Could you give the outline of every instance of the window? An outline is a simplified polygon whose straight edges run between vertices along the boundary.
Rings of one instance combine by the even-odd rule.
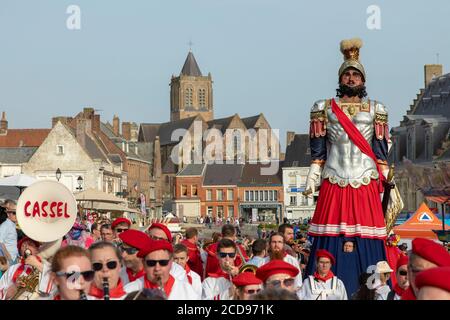
[[[212,199],[212,191],[211,189],[207,189],[206,194],[206,199],[207,201],[211,201]]]
[[[233,189],[228,189],[227,192],[227,199],[228,201],[232,201],[233,199]]]
[[[188,107],[192,107],[193,105],[193,89],[191,88],[186,88],[185,95],[185,106]]]
[[[297,197],[295,196],[290,196],[290,205],[295,206],[297,205]]]
[[[62,145],[57,145],[56,148],[56,154],[59,155],[64,155],[64,146]]]
[[[308,204],[308,202],[307,197],[303,196],[301,196],[301,205],[303,206],[307,206]]]
[[[191,188],[191,195],[192,197],[196,197],[198,195],[197,190],[197,185],[192,185]]]
[[[259,192],[257,191],[255,191],[255,201],[259,201]]]
[[[234,206],[228,206],[228,216],[230,217],[234,217]]]
[[[199,99],[199,103],[200,107],[205,107],[206,105],[206,89],[201,89],[203,88],[199,89],[198,95]]]
[[[259,201],[263,201],[264,199],[263,198],[263,194],[264,194],[262,190],[260,191],[259,192]]]
[[[223,201],[223,190],[217,190],[217,201]]]
[[[273,197],[273,191],[270,190],[269,193],[269,201],[273,201],[274,200]]]
[[[249,191],[245,191],[245,201],[249,201]]]
[[[274,201],[277,201],[278,199],[278,191],[276,190],[273,191],[274,197]]]
[[[187,196],[187,187],[186,185],[182,185],[181,188],[181,196]]]
[[[222,206],[218,206],[217,209],[217,213],[220,217],[224,217],[224,207]]]
[[[264,201],[268,201],[268,192],[266,189],[264,192]]]
[[[212,216],[213,212],[213,207],[207,207],[207,214],[210,216]]]
[[[252,191],[250,191],[250,201],[254,201],[254,192]]]

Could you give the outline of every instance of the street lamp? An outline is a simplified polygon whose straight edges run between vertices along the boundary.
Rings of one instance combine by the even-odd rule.
[[[80,191],[84,188],[82,188],[83,178],[80,176],[77,178],[78,186],[76,189],[79,191]]]
[[[61,172],[60,168],[57,168],[56,173],[56,178],[58,182],[59,182],[59,181],[61,177]]]

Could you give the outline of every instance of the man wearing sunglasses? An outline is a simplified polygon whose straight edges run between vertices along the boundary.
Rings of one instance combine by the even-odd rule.
[[[145,243],[149,241],[149,238],[144,232],[131,229],[118,234],[121,241],[119,248],[121,251],[124,265],[121,271],[120,276],[123,284],[125,285],[138,279],[144,276],[145,272],[143,262],[141,258],[137,256],[139,250],[144,248]]]
[[[208,277],[203,281],[202,288],[203,286],[202,300],[231,300],[233,296],[233,288],[231,279],[239,273],[239,268],[235,266],[235,261],[237,257],[236,252],[237,248],[235,242],[227,238],[223,238],[218,242],[216,255],[219,263],[220,270],[216,273],[210,273]]]
[[[392,291],[388,294],[387,299],[388,300],[401,300],[401,297],[406,291],[409,287],[408,275],[407,268],[408,262],[409,260],[407,256],[403,256],[398,260],[396,270],[396,276],[397,282],[394,287]]]
[[[18,256],[17,241],[18,241],[16,228],[17,222],[16,211],[16,207],[15,203],[8,202],[5,206],[7,218],[0,226],[0,241],[4,246],[9,255],[10,259],[9,261],[10,265],[15,263]]]
[[[450,266],[450,254],[442,245],[430,240],[422,238],[417,238],[412,241],[412,252],[410,253],[407,271],[408,273],[408,278],[410,286],[406,292],[402,296],[402,300],[416,300],[418,289],[415,283],[415,278],[418,273],[425,270],[437,267],[446,267]]]
[[[125,218],[121,217],[120,217],[116,219],[111,223],[111,227],[113,231],[114,242],[119,243],[120,243],[119,234],[130,229],[131,225],[131,221]]]
[[[259,293],[262,289],[262,280],[256,277],[253,272],[243,272],[238,275],[234,277],[232,281],[235,287],[234,294],[234,300],[252,300],[252,295]]]
[[[299,269],[294,266],[293,265],[282,260],[273,260],[263,265],[257,269],[256,273],[256,277],[260,279],[264,282],[264,287],[268,289],[285,289],[291,292],[296,293],[298,289],[297,284],[296,286],[295,277],[299,274]]]
[[[139,252],[138,257],[144,258],[144,265],[145,275],[137,280],[126,285],[124,290],[128,293],[145,289],[161,289],[167,300],[196,300],[198,297],[191,285],[186,281],[181,281],[169,273],[173,264],[173,249],[171,244],[165,240],[156,240],[150,239]]]
[[[299,293],[299,298],[302,300],[348,300],[345,287],[342,281],[335,276],[331,270],[331,266],[335,264],[335,258],[331,253],[323,249],[318,249],[316,252],[316,272],[305,279],[302,288]]]

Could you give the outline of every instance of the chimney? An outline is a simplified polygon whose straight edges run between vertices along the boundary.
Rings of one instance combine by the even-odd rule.
[[[86,119],[78,118],[76,122],[76,138],[79,144],[84,148],[85,148],[86,144]]]
[[[118,116],[116,115],[114,115],[113,120],[113,133],[117,136],[119,136],[119,131],[120,121]]]
[[[130,141],[131,139],[131,123],[129,122],[122,122],[122,136],[125,140]]]
[[[294,139],[295,137],[295,132],[293,131],[287,131],[286,136],[287,136],[286,145],[286,149],[289,146]]]
[[[433,78],[440,77],[443,73],[443,66],[440,64],[429,64],[424,66],[424,74],[425,88],[427,87]]]
[[[2,115],[2,117],[0,121],[0,134],[6,134],[8,129],[8,121],[6,119],[6,114],[3,110]]]
[[[93,115],[92,124],[92,131],[95,132],[100,132],[100,115],[96,114]]]

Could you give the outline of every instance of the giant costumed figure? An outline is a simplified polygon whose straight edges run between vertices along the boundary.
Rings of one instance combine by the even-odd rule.
[[[326,249],[336,257],[336,263],[333,269],[334,274],[344,282],[349,296],[358,289],[358,278],[361,273],[366,272],[368,267],[386,259],[385,242],[387,234],[384,214],[381,201],[385,183],[389,170],[387,159],[389,137],[387,109],[381,102],[367,98],[365,85],[366,75],[364,68],[359,59],[359,49],[363,46],[360,38],[341,41],[341,51],[344,56],[344,61],[339,70],[339,86],[336,99],[319,100],[313,106],[311,112],[310,137],[310,146],[312,161],[307,179],[305,195],[312,196],[320,184],[320,191],[314,215],[310,224],[309,235],[313,237],[312,257],[317,249]],[[345,241],[351,241],[355,244],[353,252],[343,252],[343,246]],[[306,272],[311,275],[315,269],[316,259],[310,259]]]

